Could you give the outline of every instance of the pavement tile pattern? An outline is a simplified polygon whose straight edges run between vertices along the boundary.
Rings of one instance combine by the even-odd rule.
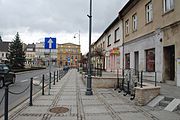
[[[33,99],[33,106],[28,106],[28,104],[9,116],[9,120],[180,120],[180,115],[179,113],[164,111],[145,106],[145,107],[134,106],[133,101],[129,100],[130,96],[123,96],[123,93],[118,93],[112,89],[93,89],[93,96],[85,96],[86,87],[83,83],[81,79],[81,75],[74,69],[72,69],[54,86],[52,84],[51,94],[47,96],[47,89],[44,96],[40,94]],[[50,109],[56,107],[64,107],[69,109],[69,111],[65,113],[55,114],[57,113],[50,113]]]

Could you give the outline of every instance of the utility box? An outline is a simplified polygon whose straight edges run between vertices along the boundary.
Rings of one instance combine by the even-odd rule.
[[[180,59],[177,59],[177,86],[180,86]]]

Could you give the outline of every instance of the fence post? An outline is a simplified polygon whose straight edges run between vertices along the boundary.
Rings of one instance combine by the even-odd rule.
[[[9,89],[8,84],[5,84],[5,99],[4,108],[5,106],[4,111],[4,120],[8,120],[8,91]]]
[[[57,83],[58,81],[58,69],[57,71]]]
[[[157,85],[157,72],[155,72],[155,88]]]
[[[33,87],[32,89],[33,85],[32,87],[33,82],[33,78],[31,78],[30,81],[30,99],[29,106],[32,106],[32,91]]]
[[[100,76],[102,76],[102,64],[100,64]]]
[[[139,81],[139,71],[137,72],[138,74],[138,83]]]
[[[54,76],[53,85],[55,85],[55,70],[54,72]]]
[[[141,88],[143,88],[143,84],[142,86],[143,82],[143,71],[141,71]]]
[[[51,90],[51,73],[50,71],[49,82],[49,87]]]
[[[48,95],[50,95],[51,83],[51,71],[49,74],[49,86],[48,91]]]
[[[44,75],[43,73],[42,80],[42,95],[44,95]]]

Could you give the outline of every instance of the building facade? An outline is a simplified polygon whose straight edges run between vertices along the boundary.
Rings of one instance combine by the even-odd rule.
[[[36,43],[36,49],[35,47],[36,54],[35,52],[36,56],[35,54],[36,60],[37,67],[38,66],[49,66],[49,62],[50,64],[49,60],[51,61],[51,65],[56,66],[57,64],[57,49],[53,49],[52,49],[50,53],[50,49],[44,49],[44,42],[39,42],[41,43]],[[56,47],[57,48],[58,44]]]
[[[120,17],[123,21],[124,53],[124,67],[128,69],[132,68],[138,71],[144,71],[148,75],[153,75],[157,72],[157,80],[160,82],[166,82],[170,81],[175,84],[178,85],[180,78],[178,79],[177,63],[179,56],[180,49],[176,46],[180,45],[179,36],[180,36],[180,32],[178,31],[180,22],[180,13],[179,15],[180,7],[179,9],[180,1],[178,0],[130,0],[119,13]]]
[[[32,44],[28,44],[25,49],[25,60],[26,58],[25,62],[25,66],[29,66],[30,67],[35,66],[36,62],[35,54],[36,56],[35,51],[35,44],[34,43]]]
[[[9,53],[9,52],[8,49],[9,51],[9,47],[11,43],[12,42],[3,42],[1,38],[1,35],[0,38],[0,63],[7,63],[8,61],[7,57]]]
[[[58,47],[57,59],[58,61],[58,66],[61,67],[66,65],[67,66],[74,67],[78,67],[80,66],[81,56],[80,45],[78,45],[70,43],[66,43],[62,44],[59,44]]]

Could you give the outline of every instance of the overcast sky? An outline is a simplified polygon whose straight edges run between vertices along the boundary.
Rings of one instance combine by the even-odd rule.
[[[76,34],[80,29],[80,42],[82,47],[81,50],[83,54],[88,51],[88,42],[89,38],[88,33],[89,21],[87,15],[89,12],[89,0],[0,0],[0,34],[2,37],[3,41],[12,41],[16,33],[19,32],[21,40],[26,44],[36,42],[44,41],[44,37],[57,37],[57,43],[63,44],[61,43],[71,42],[77,44],[79,43],[78,38],[78,34]],[[111,23],[118,15],[118,13],[128,0],[93,0],[93,25],[92,42],[96,41],[103,32]],[[76,39],[74,39],[75,33],[76,35]]]

